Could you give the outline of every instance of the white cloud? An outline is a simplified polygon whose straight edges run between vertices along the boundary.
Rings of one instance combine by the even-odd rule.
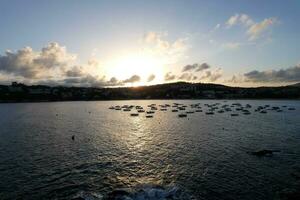
[[[254,22],[249,16],[245,14],[241,14],[239,18],[240,22],[244,25],[248,27],[248,26],[252,26],[254,23]]]
[[[63,69],[73,62],[77,57],[73,54],[68,53],[65,47],[61,46],[57,43],[50,43],[40,51],[35,51],[30,47],[26,47],[16,52],[6,51],[5,55],[0,55],[0,72],[9,74],[26,78],[35,79],[43,77],[49,77],[49,71],[51,71]]]
[[[161,61],[162,63],[167,65],[169,64],[173,64],[185,58],[188,47],[187,42],[188,38],[179,38],[172,42],[166,39],[168,33],[148,32],[144,37],[143,42],[145,47],[144,50],[146,53],[155,57]]]
[[[99,64],[98,60],[93,58],[92,58],[88,60],[88,65],[93,67],[97,67]]]
[[[237,24],[239,21],[239,16],[240,18],[239,14],[236,14],[232,16],[227,20],[226,24],[229,28],[230,27]]]
[[[0,68],[1,82],[4,83],[12,81],[19,81],[30,84],[37,84],[42,83],[54,85],[63,85],[86,86],[111,86],[118,83],[115,79],[111,79],[107,82],[104,78],[106,77],[100,77],[96,74],[93,75],[87,70],[89,65],[97,66],[96,60],[90,61],[86,66],[74,65],[76,58],[75,54],[69,53],[65,47],[54,42],[47,45],[39,51],[35,51],[30,47],[26,47],[14,52],[10,51],[6,51],[4,55],[0,55]]]
[[[277,21],[275,18],[268,18],[258,23],[256,23],[250,26],[248,30],[247,29],[247,33],[249,36],[249,40],[256,40],[258,38],[273,25],[278,22]]]
[[[273,17],[269,18],[266,18],[259,22],[255,22],[251,17],[245,14],[236,14],[232,16],[226,21],[227,28],[228,27],[229,28],[235,25],[239,25],[238,24],[245,26],[243,27],[246,27],[246,34],[248,35],[248,39],[251,41],[255,40],[261,37],[262,37],[263,33],[264,33],[271,28],[271,26],[277,23],[278,21],[277,19]]]

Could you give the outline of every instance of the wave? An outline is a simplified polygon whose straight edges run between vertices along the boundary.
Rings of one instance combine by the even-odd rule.
[[[133,188],[126,189],[117,189],[112,191],[105,195],[105,196],[99,193],[91,192],[86,192],[82,191],[77,194],[74,199],[81,200],[187,200],[196,199],[189,196],[191,195],[186,194],[183,190],[176,186],[172,185],[164,187],[163,186],[155,185],[143,184],[145,185],[139,185]]]

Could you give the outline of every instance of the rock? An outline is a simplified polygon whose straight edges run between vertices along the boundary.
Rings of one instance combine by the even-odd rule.
[[[130,191],[129,191],[125,189],[117,189],[113,191],[108,194],[108,199],[132,199],[130,198],[129,198],[131,194]]]
[[[262,150],[253,152],[249,152],[253,155],[258,156],[272,156],[274,152],[280,152],[277,150],[267,150],[266,149]]]

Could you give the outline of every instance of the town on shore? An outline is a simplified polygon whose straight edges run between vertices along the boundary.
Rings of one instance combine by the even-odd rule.
[[[0,102],[30,102],[53,101],[78,101],[101,100],[118,100],[141,99],[300,99],[300,83],[288,86],[272,87],[261,87],[251,88],[233,87],[217,84],[180,82],[155,85],[150,86],[128,87],[109,88],[87,87],[48,86],[42,85],[31,85],[31,86],[15,82],[10,85],[0,85]]]

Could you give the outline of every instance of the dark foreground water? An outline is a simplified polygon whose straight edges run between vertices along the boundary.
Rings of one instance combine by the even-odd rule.
[[[295,199],[299,198],[300,184],[300,101],[226,101],[148,101],[139,101],[75,102],[43,103],[0,104],[0,199],[166,199],[279,199]],[[249,104],[253,107],[248,109],[251,114],[247,115],[235,111],[205,115],[207,108],[203,105],[203,112],[190,114],[185,118],[179,118],[178,114],[170,111],[156,111],[153,118],[146,118],[143,113],[136,117],[131,117],[129,112],[110,110],[110,106],[127,104],[139,105],[145,108],[149,104],[173,104],[174,102],[188,105],[196,103],[205,104],[222,103],[218,106],[239,102],[243,105]],[[253,111],[258,105],[281,106],[282,112],[268,110],[266,114]],[[256,156],[248,153],[264,149],[279,150],[271,156]],[[239,113],[239,116],[231,116],[230,113]],[[290,106],[297,110],[287,110]],[[71,139],[74,134],[75,140]]]

